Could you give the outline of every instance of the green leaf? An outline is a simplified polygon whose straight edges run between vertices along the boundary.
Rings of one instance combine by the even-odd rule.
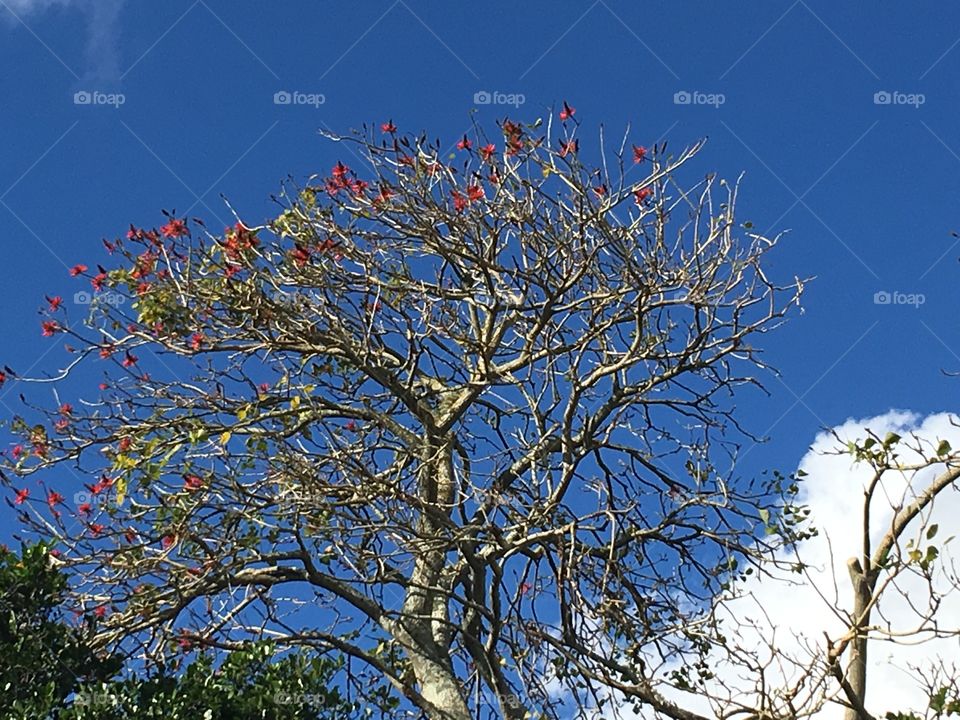
[[[932,524],[927,530],[926,534],[926,538],[929,540],[933,538],[937,534],[938,528],[938,524]]]
[[[941,457],[948,455],[952,449],[950,443],[946,440],[942,440],[939,444],[936,451],[938,456]]]

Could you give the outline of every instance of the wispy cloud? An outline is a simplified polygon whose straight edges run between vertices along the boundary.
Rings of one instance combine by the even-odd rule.
[[[0,16],[9,22],[29,24],[35,33],[40,29],[32,26],[44,12],[59,8],[83,14],[87,25],[82,83],[116,84],[120,81],[119,18],[125,0],[0,0]]]

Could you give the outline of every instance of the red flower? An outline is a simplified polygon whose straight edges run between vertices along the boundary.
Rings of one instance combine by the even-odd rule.
[[[391,119],[386,122],[381,124],[381,131],[385,133],[395,133],[397,129],[393,123]]]
[[[563,103],[563,108],[559,114],[559,118],[563,121],[565,121],[575,115],[576,109],[568,105],[568,104],[565,100]]]
[[[467,188],[467,195],[470,201],[475,201],[479,200],[484,197],[484,191],[482,187],[478,185],[469,185]]]
[[[642,205],[645,201],[653,195],[653,189],[649,187],[644,187],[634,192],[634,196],[635,200],[638,205]]]
[[[346,177],[349,172],[349,167],[345,165],[339,160],[332,170],[331,173],[334,178],[342,183],[345,181]]]
[[[202,489],[204,486],[204,480],[200,477],[196,475],[186,475],[184,484],[186,489],[192,491]]]
[[[92,509],[91,504],[87,502],[80,504],[77,509],[79,513],[85,515],[90,513]]]
[[[99,384],[98,388],[102,391],[109,389],[109,384],[105,382],[103,382]],[[101,353],[103,352],[102,350]]]
[[[112,354],[114,349],[112,345],[106,345],[100,348],[99,354],[102,359],[109,358]]]
[[[645,158],[647,153],[647,149],[643,146],[639,146],[633,145],[633,151],[634,163],[638,163],[642,162]]]
[[[19,505],[26,501],[30,494],[29,489],[24,488],[26,489],[16,490],[15,504]]]
[[[496,153],[496,148],[494,144],[490,143],[480,148],[479,151],[482,159],[486,161],[491,159],[491,157]]]
[[[468,138],[466,134],[464,134],[462,139],[457,143],[456,147],[461,150],[468,150],[471,148],[472,144]]]
[[[5,373],[1,371],[0,372],[0,385],[1,385],[6,381],[7,377]]]
[[[175,542],[175,537],[172,535],[164,535],[161,540],[161,545],[163,549],[167,549],[171,547]]]
[[[454,207],[457,212],[461,212],[467,207],[468,201],[466,197],[456,190],[452,190],[451,195],[453,199]]]
[[[525,595],[532,589],[533,585],[527,582],[523,582],[520,589],[521,590],[521,594]]]
[[[93,523],[90,525],[90,529],[94,537],[98,537],[102,533],[105,528],[105,526],[101,524],[97,523]]]
[[[132,543],[137,539],[137,534],[133,529],[129,529],[124,532],[124,537],[127,542]]]
[[[73,411],[72,405],[68,403],[65,403],[60,406],[59,411],[60,415],[70,415]]]
[[[83,264],[77,264],[71,268],[69,272],[72,277],[76,277],[86,271],[89,268]]]
[[[94,608],[94,613],[97,618],[101,618],[105,617],[107,609],[106,605],[102,605]]]
[[[345,427],[348,431],[353,432],[357,431],[356,430],[356,424],[354,420],[350,420],[346,423]]]
[[[299,267],[303,267],[310,259],[310,254],[308,250],[300,246],[296,246],[291,252],[290,255],[295,264]]]
[[[54,312],[58,310],[61,306],[63,301],[61,296],[57,296],[51,297],[47,296],[46,299],[48,302],[49,311]]]
[[[594,193],[599,197],[603,197],[607,192],[607,188],[605,184],[602,184],[593,188]]]
[[[381,186],[378,195],[373,202],[378,205],[387,202],[395,194],[393,190],[387,186]],[[332,246],[332,242],[329,238],[324,244],[330,243]]]
[[[18,459],[23,453],[23,445],[18,444],[13,447],[11,452],[14,459]]]
[[[118,444],[118,448],[120,452],[124,452],[130,448],[132,441],[129,437],[125,437],[120,440]]]
[[[47,337],[51,336],[60,331],[60,327],[57,322],[53,321],[44,321],[41,323],[42,331],[42,336]]]
[[[101,291],[104,283],[107,278],[106,273],[99,273],[91,279],[91,284],[95,291]]]
[[[561,148],[559,154],[561,158],[566,156],[571,153],[577,153],[579,149],[579,140],[573,139],[562,143]]]
[[[161,232],[164,237],[172,238],[176,238],[189,235],[189,231],[184,220],[182,219],[171,218],[168,223],[161,227]]]
[[[190,347],[195,351],[199,351],[205,339],[203,333],[195,333],[191,336]]]
[[[270,387],[269,383],[264,382],[259,385],[259,389],[262,393],[266,393],[270,388]]]
[[[108,241],[105,238],[101,240],[103,244],[108,253],[112,254],[116,248],[115,244]]]
[[[61,494],[55,491],[51,491],[48,495],[47,501],[48,505],[52,508],[59,503],[63,502],[64,498]]]
[[[134,365],[138,362],[138,358],[131,353],[130,351],[126,351],[122,364],[125,367],[130,367]]]

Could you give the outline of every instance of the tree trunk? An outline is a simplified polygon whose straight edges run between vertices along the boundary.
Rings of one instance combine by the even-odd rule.
[[[429,512],[423,511],[418,522],[419,546],[400,617],[396,624],[395,635],[407,648],[411,667],[421,694],[430,706],[426,711],[431,720],[473,720],[449,657],[451,630],[449,623],[449,599],[441,583],[447,548],[443,541],[444,530]],[[450,441],[446,440],[430,448],[431,461],[423,466],[420,485],[421,500],[436,513],[449,515],[454,492]]]
[[[848,699],[853,706],[845,709],[844,720],[868,720],[869,716],[864,712],[867,676],[867,653],[868,641],[865,628],[870,624],[870,604],[872,597],[872,588],[858,561],[853,559],[847,564],[853,586],[854,594],[853,616],[855,624],[854,629],[856,635],[851,643],[851,649],[845,675],[848,686]]]

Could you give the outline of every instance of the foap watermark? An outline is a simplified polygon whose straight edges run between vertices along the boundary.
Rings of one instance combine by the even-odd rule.
[[[298,91],[291,91],[281,90],[274,93],[273,98],[274,105],[285,105],[308,106],[318,108],[326,102],[325,94],[319,93],[309,93]]]
[[[873,299],[875,305],[903,305],[912,306],[917,309],[926,302],[925,294],[919,293],[907,293],[896,291],[879,291],[874,294]]]
[[[326,699],[323,695],[315,693],[295,693],[280,691],[274,694],[274,702],[278,705],[304,705],[320,707],[324,704]]]
[[[925,94],[919,93],[907,93],[895,90],[893,91],[882,90],[874,93],[873,99],[874,105],[884,105],[911,106],[917,109],[926,102]]]
[[[111,692],[85,689],[81,689],[74,697],[74,704],[83,707],[113,707],[117,705],[119,701],[119,697]]]
[[[74,294],[73,299],[74,304],[79,305],[104,304],[112,306],[120,306],[127,302],[127,298],[119,292],[109,291],[94,294],[88,291],[79,291]]]
[[[474,93],[473,98],[474,105],[507,105],[517,108],[525,103],[526,99],[524,94],[520,93],[508,93],[495,90],[493,91],[481,90]]]
[[[718,108],[726,102],[725,94],[721,93],[708,93],[695,90],[693,91],[681,90],[674,93],[673,100],[674,104],[679,105],[704,105]]]
[[[291,291],[278,290],[272,294],[273,301],[278,304],[293,306],[304,304],[309,304],[317,301],[319,295],[315,291],[299,290],[289,290]]]
[[[105,488],[95,492],[88,490],[84,490],[74,493],[73,500],[76,507],[84,512],[90,512],[95,509],[106,509],[110,507],[118,505],[118,495],[115,489],[111,488]]]
[[[125,94],[121,93],[108,93],[96,90],[81,90],[74,93],[73,98],[74,105],[109,106],[118,108],[126,102]]]

